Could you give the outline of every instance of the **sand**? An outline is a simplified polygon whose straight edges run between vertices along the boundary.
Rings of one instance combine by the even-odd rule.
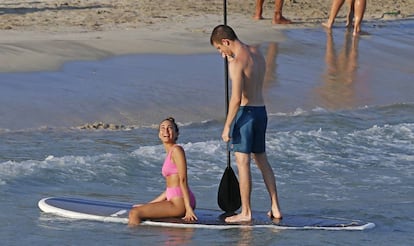
[[[223,2],[218,0],[101,0],[97,1],[83,0],[48,0],[30,1],[6,0],[0,2],[0,72],[12,72],[50,70],[58,69],[66,61],[100,59],[115,55],[146,53],[195,53],[212,52],[208,41],[211,30],[214,26],[223,22]],[[296,23],[291,25],[272,25],[271,20],[273,9],[273,1],[266,1],[264,8],[264,20],[258,21],[253,20],[254,0],[247,1],[228,1],[228,24],[234,27],[242,39],[250,43],[257,43],[269,41],[282,41],[284,38],[282,30],[286,28],[298,28],[318,26],[327,19],[331,1],[325,0],[285,0],[284,15]],[[364,22],[408,18],[414,18],[414,1],[400,0],[395,1],[377,0],[374,6],[369,0]],[[347,7],[344,6],[338,16],[336,25],[342,25]]]

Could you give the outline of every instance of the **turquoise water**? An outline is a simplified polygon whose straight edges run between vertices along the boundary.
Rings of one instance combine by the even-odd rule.
[[[160,172],[164,151],[157,138],[156,123],[172,114],[180,123],[180,142],[186,150],[189,166],[189,183],[198,198],[198,206],[204,208],[218,208],[216,201],[218,184],[226,165],[225,145],[219,140],[224,119],[223,64],[217,53],[198,55],[143,55],[116,57],[101,61],[67,63],[60,71],[28,73],[0,74],[0,169],[1,225],[0,238],[2,245],[99,245],[131,245],[135,244],[168,245],[333,245],[411,245],[414,226],[414,137],[413,56],[413,22],[366,23],[369,34],[356,40],[344,34],[344,29],[334,29],[331,37],[323,29],[287,30],[285,43],[262,43],[261,48],[267,57],[268,69],[266,92],[269,116],[267,152],[276,175],[282,209],[285,214],[314,215],[358,219],[376,223],[376,228],[362,232],[304,231],[283,231],[264,229],[242,230],[198,230],[149,227],[129,228],[120,224],[75,221],[41,213],[37,207],[38,199],[49,196],[74,196],[122,201],[146,202],[163,191],[163,180]],[[253,210],[268,210],[269,200],[258,170],[253,165]],[[76,127],[96,121],[126,125],[123,130],[81,130]]]

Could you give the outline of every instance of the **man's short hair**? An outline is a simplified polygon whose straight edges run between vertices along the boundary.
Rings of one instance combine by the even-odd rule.
[[[212,45],[215,43],[221,43],[221,40],[224,39],[228,39],[233,41],[238,39],[238,38],[234,31],[230,26],[224,25],[217,25],[213,30],[210,39],[211,46]]]

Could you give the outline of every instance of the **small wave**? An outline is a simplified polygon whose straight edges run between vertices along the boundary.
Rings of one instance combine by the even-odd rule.
[[[16,179],[30,176],[35,179],[44,180],[44,177],[51,179],[55,182],[62,182],[67,179],[84,180],[91,180],[89,179],[108,177],[108,173],[112,176],[125,176],[126,172],[125,168],[119,165],[113,165],[117,163],[121,157],[108,153],[95,156],[71,156],[55,157],[51,155],[47,156],[44,160],[28,160],[19,162],[10,160],[2,163],[0,163],[0,183],[3,185]]]
[[[267,114],[270,116],[294,116],[303,115],[309,112],[307,112],[307,111],[300,108],[297,108],[295,111],[291,112],[286,112],[288,113],[283,112],[269,113]]]
[[[406,102],[401,103],[397,103],[382,105],[366,105],[351,109],[331,110],[318,106],[311,109],[307,110],[301,108],[297,108],[291,112],[274,112],[276,113],[268,112],[268,116],[294,116],[307,115],[311,113],[324,113],[347,112],[353,112],[370,110],[372,111],[381,110],[378,112],[383,112],[388,111],[390,112],[395,111],[399,112],[408,110],[409,112],[414,111],[414,102]]]
[[[413,172],[409,164],[413,161],[414,149],[414,123],[400,123],[402,124],[380,126],[376,125],[366,129],[345,131],[327,130],[319,129],[303,131],[303,130],[279,132],[273,131],[269,133],[266,144],[270,158],[275,159],[283,163],[287,169],[296,168],[293,163],[300,163],[307,166],[310,170],[320,173],[321,170],[333,168],[344,171],[351,172],[356,168],[370,167],[390,169],[396,172],[400,172],[412,176]]]
[[[216,181],[217,178],[221,176],[223,171],[226,166],[226,149],[225,144],[220,141],[207,141],[203,142],[189,142],[181,144],[185,151],[188,165],[188,174],[191,175],[191,179],[201,179],[207,175],[209,180],[211,178]],[[148,170],[148,175],[158,172],[165,157],[165,151],[163,145],[157,145],[155,146],[142,146],[131,153],[131,156],[140,160],[137,164],[142,170],[145,166],[145,169],[152,168],[151,170]]]
[[[222,162],[224,161],[222,157],[225,157],[225,151],[226,149],[225,144],[218,140],[216,141],[194,142],[189,142],[181,144],[186,153],[186,157],[190,160],[201,160],[206,162],[216,162],[220,160]],[[142,159],[153,160],[159,162],[164,160],[165,155],[165,151],[163,145],[157,145],[155,146],[142,146],[137,149],[131,153],[132,156],[141,158]]]

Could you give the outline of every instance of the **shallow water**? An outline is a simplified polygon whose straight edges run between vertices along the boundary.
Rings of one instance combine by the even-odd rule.
[[[413,39],[413,22],[366,23],[369,34],[356,40],[344,34],[344,29],[334,29],[331,37],[323,29],[287,30],[287,42],[262,44],[261,48],[268,57],[267,95],[269,118],[267,153],[276,174],[282,209],[285,214],[319,215],[350,218],[373,222],[377,225],[374,229],[360,232],[249,230],[195,230],[149,227],[130,229],[126,225],[69,220],[41,213],[37,207],[37,200],[49,196],[75,196],[123,201],[146,202],[162,191],[163,181],[160,171],[164,151],[158,140],[155,125],[166,116],[173,115],[181,122],[179,143],[185,148],[189,165],[190,186],[198,198],[198,207],[216,208],[217,186],[226,165],[225,146],[219,139],[224,117],[223,64],[217,54],[172,56],[156,55],[115,57],[104,61],[67,63],[61,71],[32,73],[0,74],[0,202],[2,227],[0,238],[2,245],[42,244],[51,245],[130,245],[134,244],[197,245],[247,244],[270,245],[318,245],[323,244],[410,245],[414,228],[414,165],[414,110],[412,58],[414,54]],[[253,168],[253,209],[268,210],[268,196],[257,169]],[[80,130],[75,127],[94,120],[127,125],[126,129],[118,131],[101,130],[97,131]]]

